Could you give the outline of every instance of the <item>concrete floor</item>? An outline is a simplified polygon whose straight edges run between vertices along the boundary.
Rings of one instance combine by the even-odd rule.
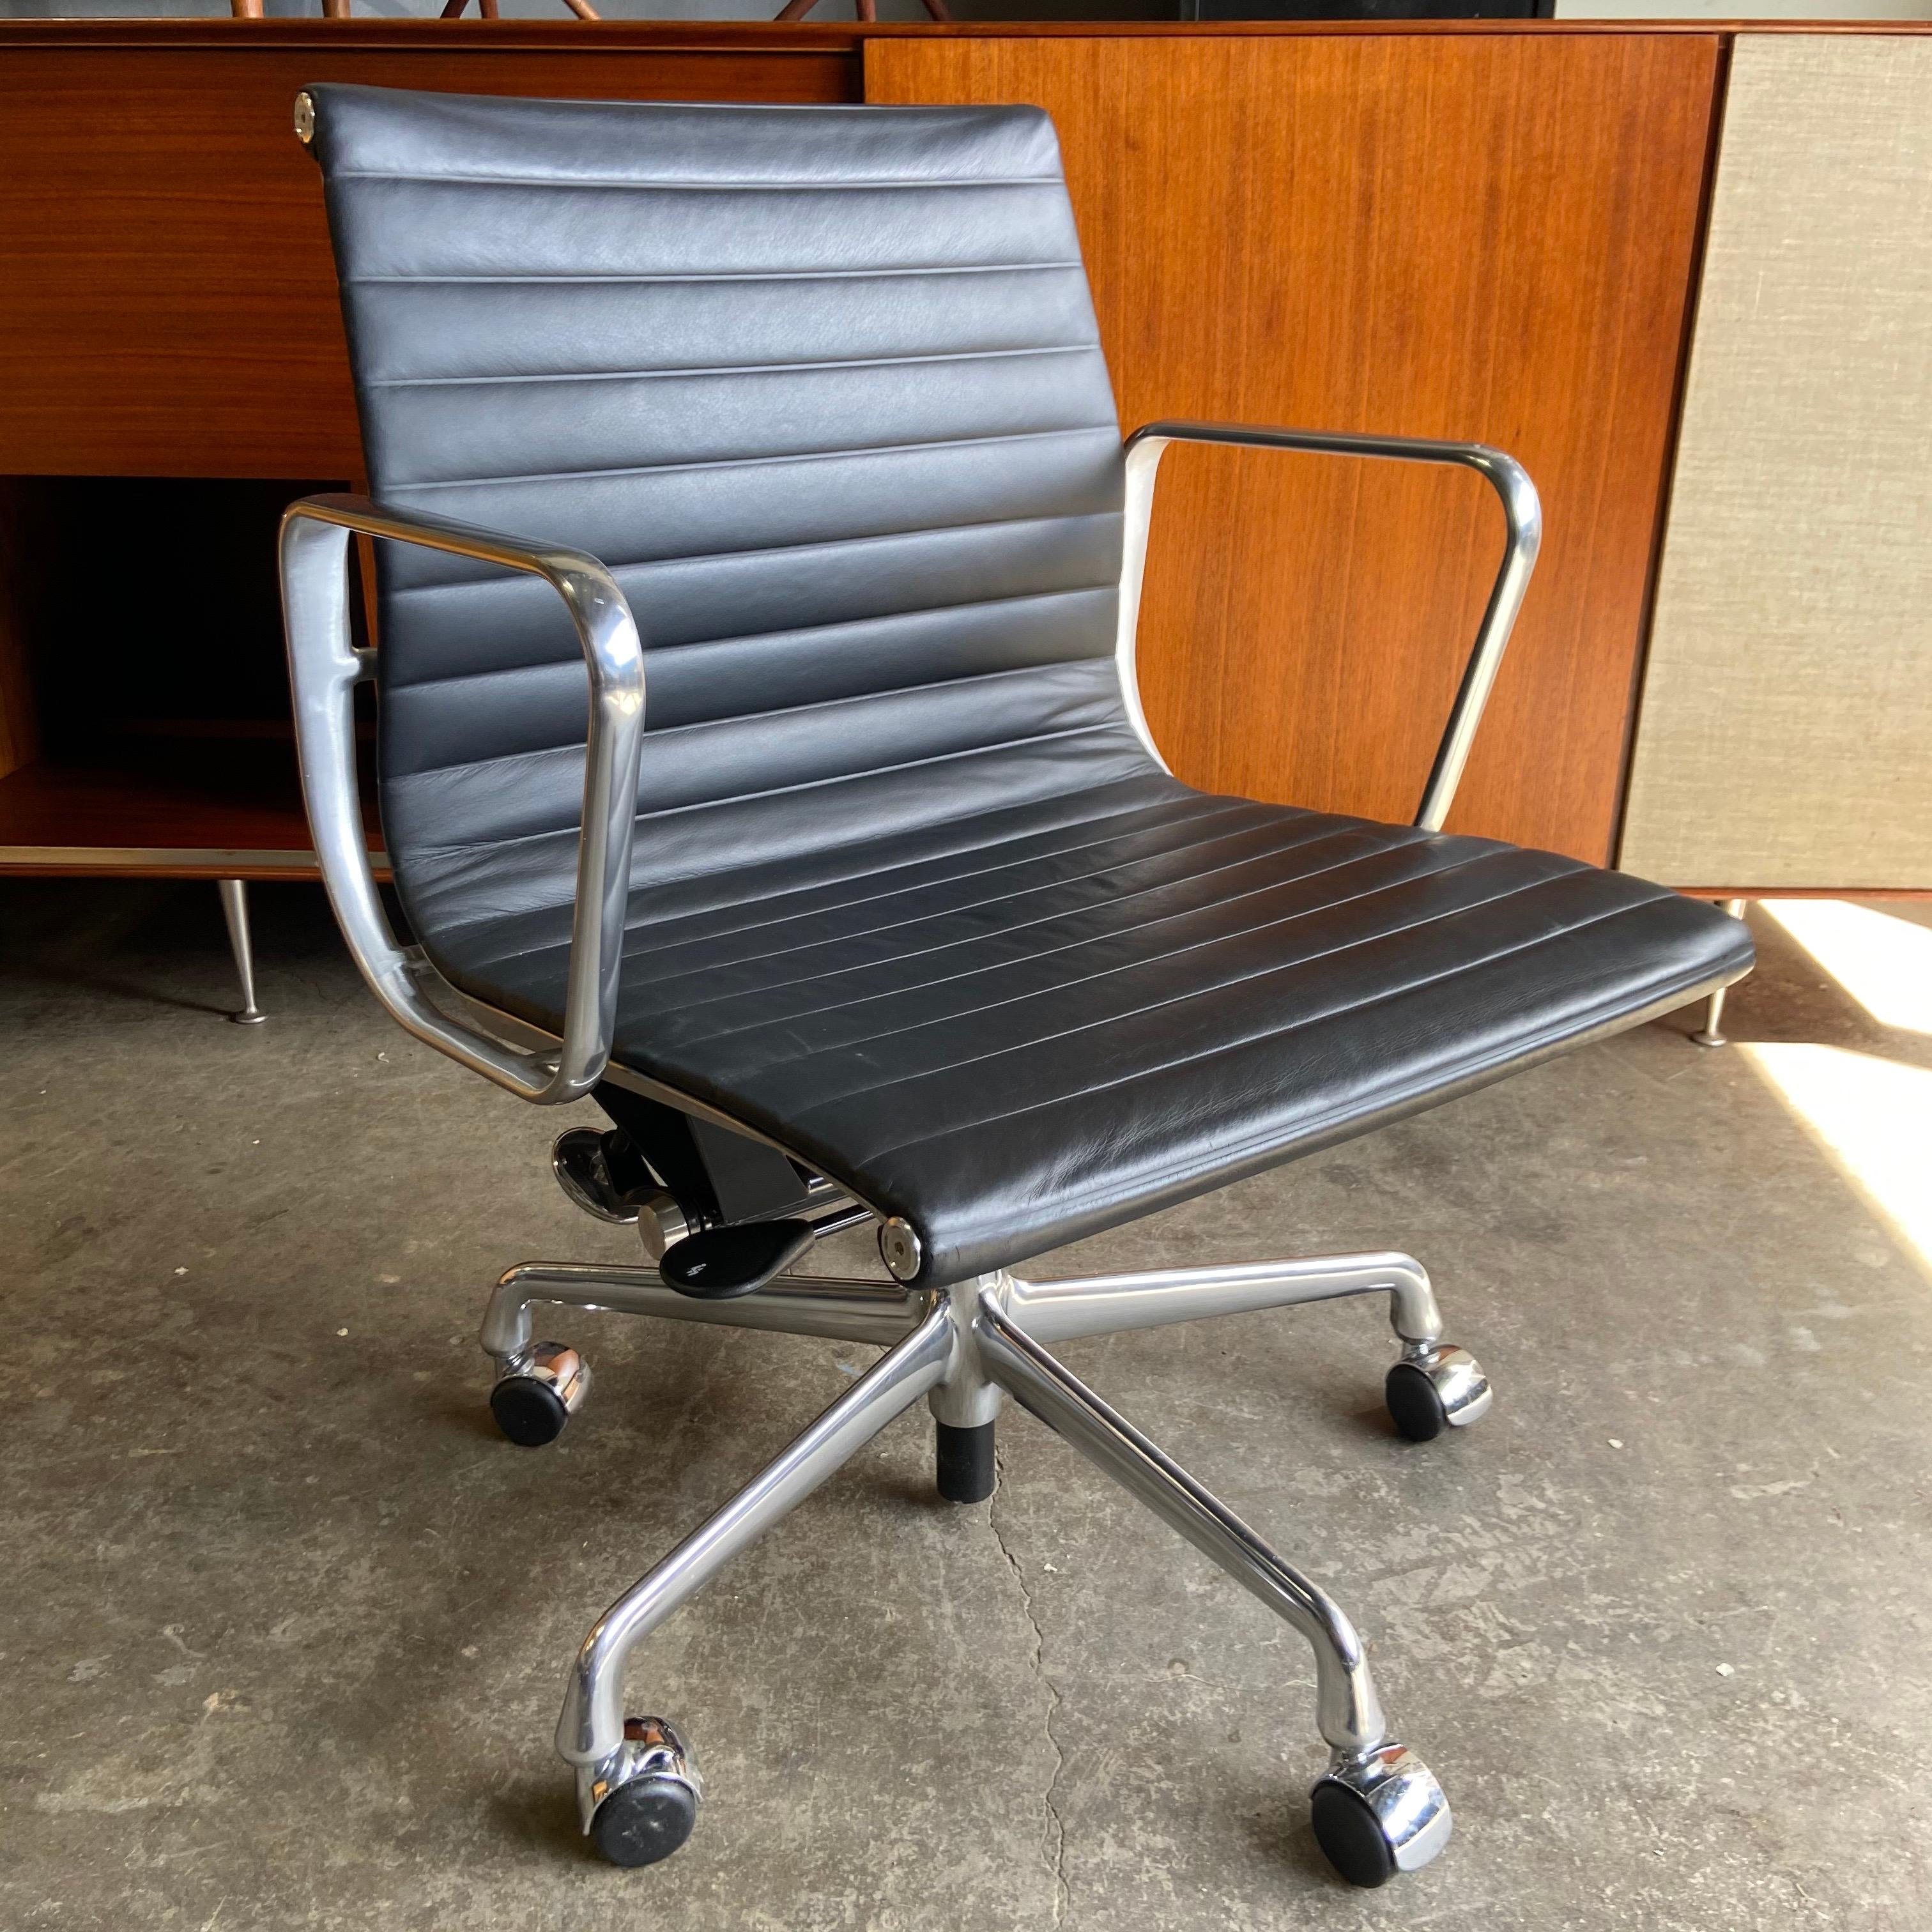
[[[1003,1424],[1003,1483],[992,1505],[956,1510],[931,1495],[929,1424],[903,1420],[647,1646],[630,1702],[688,1725],[711,1792],[692,1843],[667,1866],[620,1874],[583,1848],[550,1738],[565,1665],[592,1616],[832,1396],[865,1351],[559,1311],[545,1325],[594,1359],[598,1388],[562,1443],[532,1454],[494,1436],[474,1330],[487,1285],[508,1262],[632,1252],[564,1204],[543,1158],[560,1120],[500,1096],[382,1020],[347,966],[311,889],[256,891],[266,1027],[223,1024],[231,985],[212,887],[10,883],[0,888],[0,1143],[12,1349],[0,1581],[0,1924],[9,1928],[761,1928],[1013,1932],[1048,1928],[1921,1928],[1932,1924],[1932,1298],[1926,1269],[1742,1052],[1700,1053],[1682,1015],[1328,1155],[1085,1245],[1062,1268],[1402,1245],[1420,1255],[1499,1392],[1481,1428],[1421,1448],[1395,1439],[1378,1407],[1389,1345],[1378,1311],[1358,1303],[1068,1346],[1069,1360],[1336,1594],[1366,1630],[1392,1718],[1450,1791],[1458,1835],[1426,1875],[1360,1895],[1328,1875],[1306,1826],[1305,1789],[1322,1763],[1301,1643],[1023,1415]],[[1932,1040],[1870,1019],[1762,915],[1762,968],[1732,1001],[1738,1039],[1821,1042],[1924,1070]]]

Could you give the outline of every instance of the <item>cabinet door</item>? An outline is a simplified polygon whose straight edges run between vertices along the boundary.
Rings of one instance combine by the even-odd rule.
[[[866,98],[876,102],[1033,102],[1054,116],[1123,422],[1192,417],[1486,440],[1519,458],[1543,494],[1543,552],[1449,825],[1607,863],[1612,851],[1712,134],[1719,36],[1678,32],[1363,33],[1347,28],[1292,34],[891,36],[866,41]],[[1211,789],[1398,820],[1414,812],[1502,550],[1502,516],[1476,477],[1319,458],[1176,448],[1164,460],[1141,618],[1140,677],[1153,733],[1179,776]]]
[[[1747,891],[1781,888],[1932,888],[1932,41],[1919,38],[1742,34],[1735,49],[1652,640],[1641,702],[1621,863],[1672,885]]]

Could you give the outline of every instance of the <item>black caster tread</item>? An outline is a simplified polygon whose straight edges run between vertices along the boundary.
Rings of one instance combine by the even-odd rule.
[[[1426,1371],[1409,1363],[1399,1363],[1389,1370],[1384,1387],[1386,1406],[1396,1429],[1406,1439],[1418,1442],[1432,1441],[1442,1434],[1448,1426],[1447,1412],[1433,1382]]]
[[[490,1408],[502,1434],[513,1443],[526,1447],[543,1447],[556,1440],[568,1420],[569,1411],[552,1384],[532,1376],[514,1375],[497,1382],[489,1396]]]
[[[699,1799],[690,1785],[674,1777],[647,1775],[618,1786],[598,1804],[592,1818],[590,1835],[602,1856],[620,1867],[633,1868],[658,1862],[678,1850],[689,1837],[695,1822]]]
[[[1320,1849],[1340,1876],[1352,1886],[1374,1889],[1387,1883],[1397,1872],[1395,1858],[1372,1808],[1363,1796],[1338,1782],[1324,1781],[1318,1784],[1312,1796],[1312,1824]]]

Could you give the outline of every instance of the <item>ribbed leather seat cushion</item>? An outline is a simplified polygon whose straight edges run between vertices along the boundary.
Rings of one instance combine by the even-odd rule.
[[[1740,923],[1657,888],[1541,853],[1198,794],[1163,773],[1128,722],[1112,658],[1122,489],[1119,439],[1050,124],[1033,110],[769,110],[484,100],[333,88],[313,89],[373,484],[379,496],[591,550],[611,564],[636,608],[649,650],[647,719],[616,1058],[784,1143],[922,1235],[928,1281],[989,1270],[1422,1107],[1734,978],[1750,958]],[[400,890],[431,958],[464,991],[544,1026],[560,1022],[581,772],[586,686],[573,636],[548,590],[446,559],[391,550],[380,582],[382,818]]]
[[[1196,793],[1155,771],[1119,730],[1082,748],[1072,790],[1064,747],[1029,745],[848,782],[826,816],[795,798],[703,809],[676,836],[705,871],[634,896],[616,1034],[619,1058],[771,1134],[921,1232],[932,1279],[951,1280],[1006,1264],[1454,1096],[1557,1050],[1665,1010],[1749,963],[1741,924],[1661,889],[1540,852]],[[556,916],[473,926],[445,937],[446,964],[466,989],[543,1024],[558,1022],[567,932]]]

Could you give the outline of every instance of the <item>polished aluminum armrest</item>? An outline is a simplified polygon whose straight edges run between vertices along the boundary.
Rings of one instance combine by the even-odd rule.
[[[596,1084],[608,1065],[614,1031],[644,712],[644,655],[628,602],[607,568],[590,556],[348,495],[322,495],[300,500],[287,511],[280,530],[280,568],[298,754],[305,800],[324,883],[352,956],[379,1000],[406,1029],[523,1098],[540,1104],[574,1100]],[[562,1037],[558,1047],[523,1053],[452,1019],[427,998],[422,986],[435,977],[415,952],[397,945],[376,889],[363,828],[356,770],[353,686],[374,675],[374,653],[352,645],[346,549],[351,533],[425,547],[542,577],[556,590],[570,613],[588,664],[590,692],[584,797]]]
[[[1478,443],[1162,420],[1138,429],[1126,442],[1125,542],[1120,588],[1118,652],[1123,688],[1136,727],[1151,750],[1154,746],[1139,703],[1134,668],[1136,638],[1156,475],[1162,454],[1171,442],[1190,442],[1456,465],[1475,470],[1489,482],[1502,500],[1508,530],[1504,556],[1414,822],[1424,830],[1439,830],[1444,822],[1533,568],[1542,534],[1540,500],[1528,475],[1514,460],[1498,450]]]

